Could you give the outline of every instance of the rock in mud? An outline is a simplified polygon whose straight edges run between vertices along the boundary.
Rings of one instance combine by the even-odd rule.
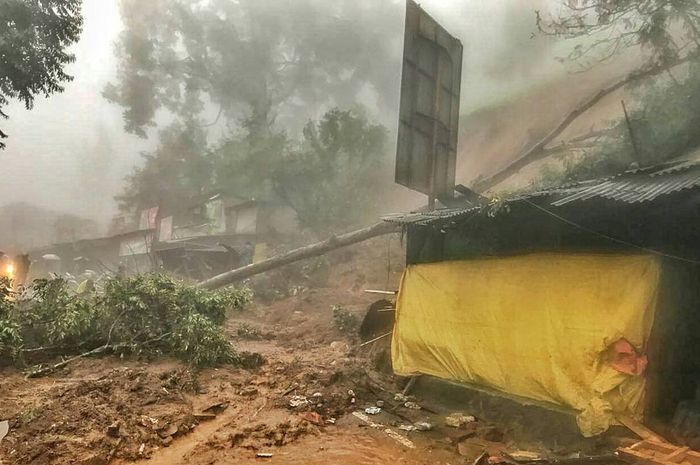
[[[478,430],[478,435],[484,439],[493,442],[502,442],[504,438],[504,434],[501,430],[496,427],[492,426],[488,426]]]
[[[414,424],[418,432],[419,431],[429,431],[433,429],[433,425],[431,423],[427,422],[417,422]]]
[[[178,426],[175,424],[169,424],[169,425],[159,431],[158,434],[162,439],[164,439],[168,437],[173,436],[177,434],[179,430]]]
[[[460,412],[457,412],[450,415],[445,418],[445,425],[455,428],[464,428],[467,424],[472,423],[476,421],[475,417],[470,415],[466,415]]]
[[[482,444],[476,443],[469,441],[464,441],[459,443],[457,447],[459,454],[467,459],[467,461],[474,461],[484,453],[484,447]]]
[[[240,391],[240,395],[247,396],[254,396],[258,394],[258,389],[253,386],[249,386]]]
[[[119,421],[115,421],[107,427],[106,431],[106,435],[110,437],[117,438],[120,436],[120,427],[121,425]]]
[[[322,417],[318,413],[314,412],[305,412],[301,414],[300,413],[299,417],[315,425],[320,426],[324,425],[325,423]]]

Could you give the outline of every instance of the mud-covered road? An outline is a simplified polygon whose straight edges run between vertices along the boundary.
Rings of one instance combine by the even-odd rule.
[[[293,297],[253,305],[251,309],[230,316],[226,331],[238,350],[262,355],[266,363],[254,368],[222,367],[195,371],[178,362],[169,360],[144,360],[132,356],[83,359],[48,377],[26,380],[19,369],[0,368],[0,420],[9,420],[10,432],[0,443],[1,464],[169,464],[279,463],[294,464],[464,463],[454,443],[440,430],[421,432],[400,431],[399,427],[417,421],[439,422],[427,412],[406,409],[392,399],[400,387],[386,369],[387,339],[361,349],[355,336],[343,333],[334,323],[330,306],[340,304],[360,317],[374,298],[363,293],[354,281],[356,273],[350,271],[336,278],[332,287],[303,290]],[[381,413],[371,416],[371,425],[352,414],[378,404],[385,403]]]

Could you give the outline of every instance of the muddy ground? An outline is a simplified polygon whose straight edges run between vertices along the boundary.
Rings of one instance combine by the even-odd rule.
[[[308,275],[283,296],[262,295],[250,309],[230,316],[226,332],[239,350],[262,355],[266,363],[256,368],[221,367],[196,371],[177,361],[111,357],[81,360],[46,378],[26,380],[20,370],[0,369],[0,420],[9,420],[10,432],[0,443],[0,464],[196,464],[252,463],[317,464],[446,464],[471,463],[485,450],[497,458],[503,450],[516,450],[522,447],[499,428],[479,420],[456,429],[443,424],[447,412],[424,398],[407,399],[424,407],[419,410],[406,407],[406,399],[395,400],[405,381],[393,377],[388,369],[388,338],[361,348],[357,336],[342,331],[335,325],[331,306],[338,305],[359,317],[377,297],[362,292],[364,288],[396,287],[402,266],[398,242],[376,241],[358,251],[333,255],[329,264],[296,272]],[[425,422],[430,423],[431,431],[407,431],[400,429]],[[383,406],[379,415],[362,415],[366,407]],[[270,286],[274,276],[263,283]]]

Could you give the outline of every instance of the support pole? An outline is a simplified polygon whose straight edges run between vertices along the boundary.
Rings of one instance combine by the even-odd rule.
[[[290,251],[271,258],[223,273],[198,283],[198,287],[206,289],[216,289],[267,271],[304,259],[325,254],[330,251],[375,237],[400,231],[401,225],[385,222],[380,222],[365,228],[337,236],[332,236],[326,240]]]

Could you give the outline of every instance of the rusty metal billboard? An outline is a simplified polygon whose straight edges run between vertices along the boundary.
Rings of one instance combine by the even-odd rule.
[[[397,183],[435,198],[443,195],[452,197],[454,189],[462,60],[462,44],[448,32],[412,0],[407,0],[404,48],[395,179]]]

